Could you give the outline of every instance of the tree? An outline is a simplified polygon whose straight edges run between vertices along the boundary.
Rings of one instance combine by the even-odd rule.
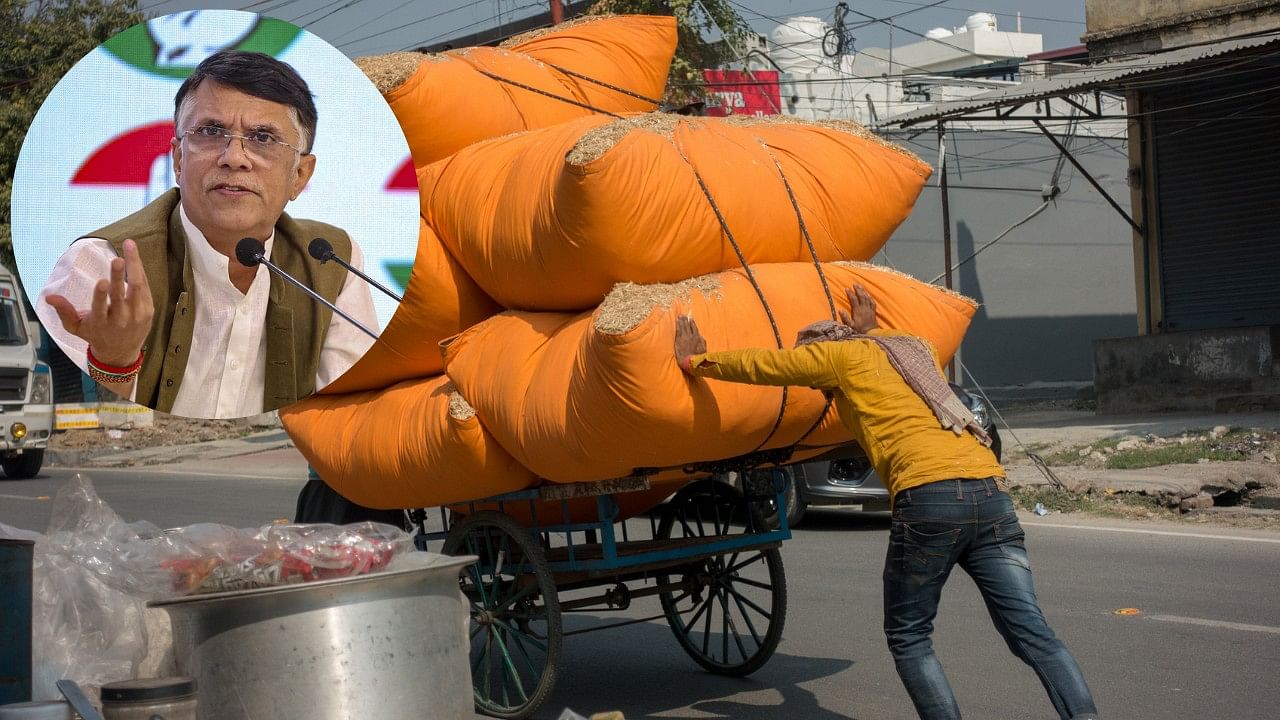
[[[741,59],[755,33],[732,7],[729,0],[600,0],[588,10],[589,14],[637,14],[674,15],[678,29],[678,42],[675,56],[671,66],[665,100],[671,105],[683,105],[702,98],[702,91],[705,85],[702,71]],[[704,33],[709,33],[712,39],[708,39]]]
[[[16,162],[25,135],[38,109],[58,81],[82,58],[99,45],[122,30],[143,21],[135,0],[0,0],[0,262],[16,271],[12,247],[10,204]],[[74,124],[69,124],[67,132],[75,132]]]

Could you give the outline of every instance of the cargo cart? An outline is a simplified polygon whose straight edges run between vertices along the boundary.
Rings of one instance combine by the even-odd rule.
[[[766,510],[782,504],[788,476],[773,472],[773,482],[743,490],[708,476],[691,482],[660,505],[629,523],[620,517],[619,503],[630,493],[649,491],[652,471],[639,470],[627,478],[599,482],[544,486],[440,509],[443,531],[427,531],[427,510],[413,511],[418,548],[443,539],[443,553],[475,555],[479,560],[463,571],[460,584],[470,607],[471,667],[476,707],[481,713],[500,718],[528,718],[549,698],[561,669],[559,661],[563,637],[665,618],[680,646],[696,663],[712,673],[743,677],[765,665],[781,639],[786,610],[786,583],[779,547],[791,534],[784,514]],[[620,612],[646,596],[658,596],[660,614],[565,632],[562,623],[564,614]],[[713,476],[786,460],[783,454],[759,453],[746,458],[689,466],[687,472]],[[594,518],[581,520],[581,504],[595,502]]]

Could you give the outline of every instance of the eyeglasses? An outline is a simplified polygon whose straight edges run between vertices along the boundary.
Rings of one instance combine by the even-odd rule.
[[[299,149],[264,131],[253,131],[246,135],[233,133],[225,128],[209,125],[205,125],[184,132],[182,137],[187,138],[192,149],[201,153],[220,153],[228,149],[231,139],[240,139],[243,150],[261,160],[269,162],[283,160],[290,151],[305,154]]]

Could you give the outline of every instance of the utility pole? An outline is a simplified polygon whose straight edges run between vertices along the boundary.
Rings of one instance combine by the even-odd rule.
[[[948,186],[948,177],[946,157],[946,139],[944,122],[939,120],[937,124],[937,133],[939,148],[939,185],[941,192],[941,204],[943,223],[944,262],[945,274],[945,287],[949,290],[953,289],[952,270],[952,249],[951,226]],[[956,370],[955,357],[947,365],[947,376],[949,381],[956,382]],[[960,351],[958,347],[956,357],[959,357]]]
[[[550,12],[552,23],[557,25],[563,22],[563,9],[560,0],[549,0]]]

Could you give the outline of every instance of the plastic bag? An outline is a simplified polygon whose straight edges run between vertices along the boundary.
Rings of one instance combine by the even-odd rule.
[[[34,540],[32,638],[33,660],[33,699],[46,701],[62,699],[54,683],[61,678],[73,679],[91,693],[104,683],[133,676],[133,669],[146,653],[147,639],[143,617],[144,601],[110,582],[110,548],[137,538],[137,533],[96,496],[88,479],[78,475],[62,487],[54,498],[49,529],[46,535],[0,525],[0,536]]]
[[[55,682],[66,677],[93,691],[107,682],[135,677],[137,668],[149,652],[144,602],[198,592],[234,590],[343,577],[387,569],[394,559],[414,554],[412,536],[398,528],[382,524],[265,526],[259,529],[238,529],[216,524],[199,524],[164,532],[151,523],[126,524],[95,492],[91,481],[80,473],[62,487],[54,498],[48,534],[42,535],[0,524],[0,536],[34,540],[33,581],[33,698],[40,701],[60,699]]]
[[[367,522],[343,526],[325,525],[289,525],[267,526],[256,531],[211,524],[194,525],[166,533],[151,546],[147,555],[131,559],[130,569],[140,576],[153,572],[168,579],[168,593],[178,595],[239,590],[345,577],[379,571],[386,568],[397,555],[413,550],[412,538],[402,530],[385,524]]]

